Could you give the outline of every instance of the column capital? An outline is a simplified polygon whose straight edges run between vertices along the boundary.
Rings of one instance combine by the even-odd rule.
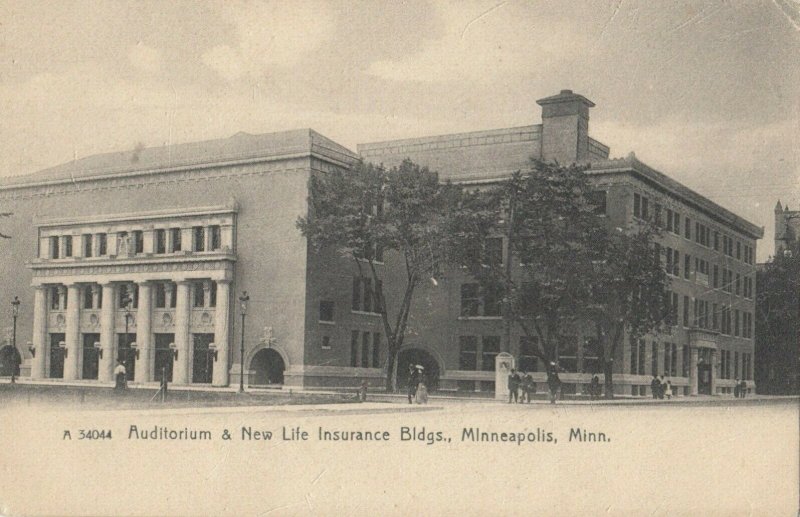
[[[233,280],[231,279],[224,278],[222,279],[214,280],[217,284],[221,284],[228,285],[232,284]]]

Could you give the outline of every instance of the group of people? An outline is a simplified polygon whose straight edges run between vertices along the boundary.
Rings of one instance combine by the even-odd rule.
[[[509,374],[508,379],[508,384],[509,396],[508,403],[516,402],[517,403],[530,403],[537,390],[536,384],[530,373],[522,372],[512,369]],[[551,404],[555,404],[561,390],[561,381],[555,368],[548,371],[547,380]]]
[[[738,376],[735,380],[734,391],[733,389],[735,398],[745,398],[748,390],[747,387],[747,382],[744,380],[739,381]]]
[[[424,366],[410,364],[409,367],[408,392],[408,400],[409,404],[415,403],[420,404],[427,404],[428,400],[428,392],[424,377]]]
[[[653,399],[671,399],[673,392],[671,382],[670,380],[666,380],[662,374],[660,378],[654,375],[651,384],[651,390]]]

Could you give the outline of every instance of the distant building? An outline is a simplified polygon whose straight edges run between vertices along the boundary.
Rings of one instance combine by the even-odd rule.
[[[800,210],[790,211],[788,205],[783,208],[779,199],[776,205],[774,212],[775,216],[775,228],[774,247],[776,255],[789,247],[791,243],[799,242],[800,238]]]
[[[249,385],[357,386],[366,378],[380,385],[387,352],[371,278],[352,261],[329,253],[313,254],[294,223],[307,212],[308,178],[313,174],[344,168],[361,159],[393,166],[408,158],[439,172],[441,178],[469,184],[492,183],[528,166],[530,158],[592,164],[589,173],[605,201],[605,216],[620,226],[638,219],[658,218],[666,230],[661,243],[670,277],[675,320],[671,332],[648,336],[635,344],[627,340],[615,359],[614,381],[620,394],[646,395],[652,374],[667,375],[681,394],[731,392],[734,377],[753,379],[754,256],[761,229],[633,157],[609,160],[609,148],[589,136],[589,110],[594,103],[566,89],[542,100],[542,124],[358,145],[359,155],[309,129],[262,135],[237,134],[227,139],[91,156],[33,174],[0,180],[0,206],[14,214],[6,229],[14,238],[0,245],[1,292],[21,299],[17,344],[23,356],[22,374],[37,379],[54,378],[87,383],[110,382],[115,359],[125,361],[134,383],[155,383],[165,374],[173,383],[224,386],[244,378]],[[493,391],[495,357],[501,350],[502,323],[498,303],[481,296],[472,280],[455,273],[437,284],[421,288],[415,297],[399,368],[402,375],[408,363],[421,364],[439,389]],[[561,348],[559,360],[567,390],[579,391],[599,367],[590,329],[578,328]],[[516,332],[511,349],[519,366],[543,382],[544,368],[531,353],[532,345]],[[387,253],[379,274],[388,293],[400,286],[400,258]],[[250,295],[243,337],[238,297],[243,290]],[[238,351],[244,339],[244,358]]]

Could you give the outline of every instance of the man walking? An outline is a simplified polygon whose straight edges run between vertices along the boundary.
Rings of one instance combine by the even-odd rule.
[[[660,382],[657,376],[654,375],[652,380],[651,382],[651,386],[652,398],[655,399],[661,398],[659,397],[660,391]]]
[[[512,401],[512,397],[515,402],[518,402],[518,393],[520,382],[520,377],[517,373],[515,369],[512,369],[508,377],[509,400],[508,401],[510,404]]]

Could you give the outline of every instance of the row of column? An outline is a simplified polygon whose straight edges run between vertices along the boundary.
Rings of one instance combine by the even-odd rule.
[[[173,384],[187,384],[191,383],[193,345],[191,341],[191,280],[176,281],[176,295],[174,343],[177,351],[177,358],[173,358]],[[148,382],[154,379],[154,354],[152,324],[152,282],[139,282],[139,303],[137,312],[136,343],[140,354],[137,362],[145,366],[136,370],[136,382]],[[67,353],[64,365],[64,380],[78,380],[81,376],[82,345],[80,326],[81,287],[77,282],[66,285],[68,300],[65,317],[65,341]],[[112,382],[117,353],[115,338],[115,306],[117,283],[106,283],[101,285],[103,292],[103,301],[100,317],[100,345],[102,352],[98,368],[98,381]],[[214,326],[214,342],[217,348],[216,366],[213,370],[212,384],[216,386],[228,385],[228,356],[230,280],[218,280],[217,285],[217,295]],[[48,326],[46,286],[36,286],[34,298],[33,344],[36,351],[32,364],[31,378],[44,378],[46,373],[46,363],[50,350]]]

